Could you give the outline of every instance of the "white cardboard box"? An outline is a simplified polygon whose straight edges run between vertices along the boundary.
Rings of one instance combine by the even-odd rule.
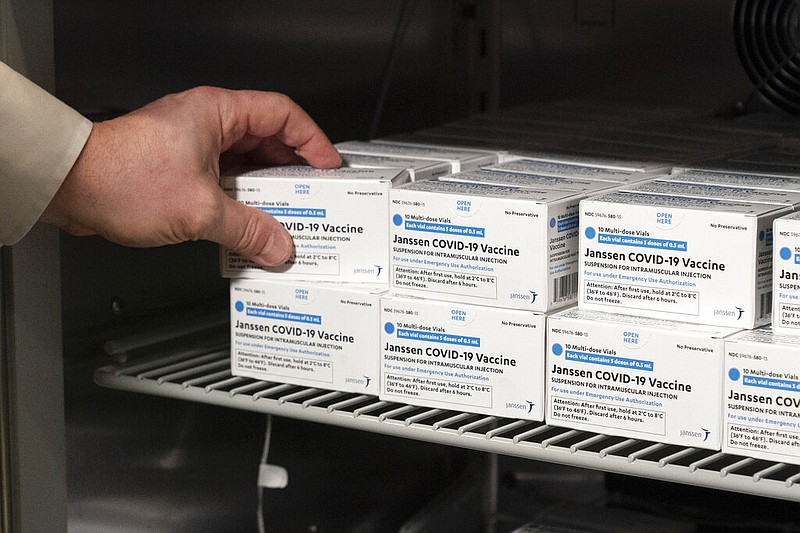
[[[738,331],[732,329],[590,311],[574,308],[554,314],[548,319],[547,358],[547,424],[607,434],[702,448],[719,449],[721,444],[722,372],[725,337]]]
[[[577,287],[578,201],[584,196],[571,191],[498,186],[430,180],[408,184],[392,191],[390,208],[391,224],[390,246],[391,284],[395,292],[423,297],[543,312],[575,303]]]
[[[363,169],[343,168],[331,170],[320,170],[309,167],[278,167],[265,169],[255,169],[223,176],[221,183],[226,193],[240,202],[270,213],[284,225],[294,239],[295,253],[284,265],[269,268],[260,266],[229,250],[221,250],[221,271],[223,276],[268,279],[278,276],[283,279],[329,281],[388,283],[388,205],[389,189],[410,180],[408,172],[400,169]]]
[[[462,172],[441,177],[440,181],[449,181],[471,183],[477,183],[489,185],[519,187],[541,189],[551,187],[558,190],[573,191],[588,194],[594,193],[620,186],[618,183],[603,181],[552,175],[540,175],[501,171],[497,170],[477,170]]]
[[[343,166],[350,168],[393,168],[404,169],[409,172],[412,181],[430,179],[451,173],[451,165],[447,162],[417,159],[386,156],[379,156],[356,154],[342,154]]]
[[[774,220],[773,273],[773,301],[772,328],[776,333],[800,335],[800,211]]]
[[[613,171],[625,173],[643,173],[647,174],[667,172],[671,169],[671,165],[663,162],[654,162],[650,160],[634,160],[629,158],[593,155],[587,155],[572,153],[564,154],[552,151],[521,150],[510,153],[507,157],[507,162],[516,159],[523,159],[535,161],[574,165],[606,169]]]
[[[507,172],[538,175],[559,176],[587,180],[596,180],[622,184],[631,183],[653,178],[657,173],[644,172],[639,169],[635,170],[620,168],[609,168],[587,164],[529,159],[524,158],[485,167],[485,169]]]
[[[435,146],[399,144],[385,142],[345,141],[335,145],[338,151],[342,154],[378,155],[419,159],[448,162],[451,166],[452,172],[459,172],[463,170],[473,170],[497,161],[497,155],[490,152],[482,152],[475,150],[460,150]]]
[[[350,392],[377,394],[379,390],[379,362],[378,357],[380,297],[387,287],[380,285],[333,283],[313,283],[267,280],[233,279],[230,288],[231,312],[231,370],[234,375],[269,381]]]
[[[546,314],[399,296],[385,296],[381,303],[381,399],[428,407],[458,410],[505,417],[544,420],[544,347]]]
[[[439,126],[415,132],[397,134],[384,138],[374,139],[370,142],[377,144],[384,144],[404,146],[415,148],[433,149],[460,152],[472,152],[482,155],[491,154],[496,161],[505,161],[508,157],[508,153],[497,140],[492,138],[491,132],[487,132],[479,138],[454,138],[448,135],[433,134],[432,130],[438,130]]]
[[[768,327],[757,330],[743,332],[726,340],[724,406],[724,437],[722,448],[723,452],[780,462],[800,464],[800,336],[776,335]]]
[[[752,173],[747,174],[730,172],[695,170],[684,170],[662,177],[658,177],[659,181],[729,187],[747,189],[759,189],[777,191],[800,192],[800,177],[784,177],[764,175]]]
[[[581,202],[579,306],[589,309],[747,329],[768,323],[771,314],[772,252],[772,223],[775,218],[791,212],[791,207],[755,203],[614,192],[589,198]]]
[[[749,188],[733,186],[724,186],[717,184],[691,183],[660,179],[636,183],[619,188],[624,192],[691,198],[708,199],[717,199],[790,206],[800,205],[800,192],[789,189],[783,189]]]

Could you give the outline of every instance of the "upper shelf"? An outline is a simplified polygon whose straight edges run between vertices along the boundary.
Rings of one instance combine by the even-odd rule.
[[[106,387],[247,410],[489,452],[648,478],[800,502],[800,465],[789,465],[710,451],[554,427],[541,423],[439,409],[424,408],[379,400],[376,396],[331,391],[231,376],[229,351],[226,347],[210,348],[173,353],[144,363],[100,368],[95,373],[95,382]]]

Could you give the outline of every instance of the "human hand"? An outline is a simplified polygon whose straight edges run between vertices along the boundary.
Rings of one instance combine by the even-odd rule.
[[[332,168],[341,165],[340,156],[325,135],[306,113],[287,97],[282,94],[201,87],[164,97],[138,110],[113,120],[96,123],[82,152],[43,215],[41,220],[55,224],[75,235],[98,234],[117,243],[130,246],[147,247],[201,239],[216,242],[264,266],[280,265],[291,255],[293,248],[291,236],[275,218],[265,212],[243,205],[224,194],[219,185],[220,157],[246,158],[254,164],[265,165],[297,164],[303,161],[320,168]]]

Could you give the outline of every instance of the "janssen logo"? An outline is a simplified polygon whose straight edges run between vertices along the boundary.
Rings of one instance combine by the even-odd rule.
[[[364,388],[368,388],[373,379],[366,375],[362,377],[349,377],[345,378],[345,383],[350,384],[363,385]]]
[[[706,442],[711,434],[710,430],[701,427],[699,431],[693,430],[684,429],[680,431],[680,436],[684,436],[688,437],[702,439],[701,442]]]
[[[531,413],[534,407],[534,402],[529,401],[525,399],[524,403],[516,402],[506,402],[505,407],[507,409],[511,409],[524,411],[527,413]]]
[[[713,309],[713,316],[730,317],[740,321],[745,311],[742,307],[736,307],[733,309]]]

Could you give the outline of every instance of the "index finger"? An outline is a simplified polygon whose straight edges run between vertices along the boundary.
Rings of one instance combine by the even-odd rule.
[[[304,110],[287,96],[279,93],[255,91],[223,91],[218,101],[221,129],[221,151],[226,151],[240,141],[248,137],[267,139],[271,137],[277,139],[287,146],[291,148],[311,165],[320,168],[333,168],[341,165],[341,157],[326,135]],[[257,143],[261,147],[270,146],[270,143]]]

